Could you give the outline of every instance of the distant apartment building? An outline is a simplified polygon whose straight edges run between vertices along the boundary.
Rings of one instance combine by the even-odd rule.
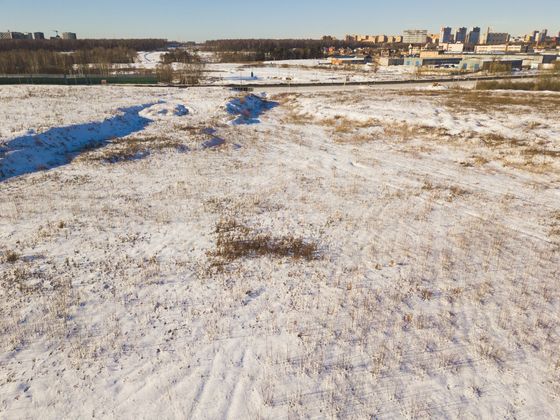
[[[67,40],[76,40],[77,38],[77,37],[76,33],[68,32],[63,32],[62,35],[62,39]]]
[[[346,42],[372,42],[371,39],[372,38],[368,35],[346,35],[345,40],[346,38]]]
[[[526,45],[513,45],[503,44],[499,45],[491,44],[486,45],[479,45],[475,46],[475,54],[489,54],[522,53],[527,53],[531,51],[530,47]]]
[[[403,38],[402,42],[406,44],[426,44],[428,37],[428,30],[404,30],[403,33]]]
[[[535,31],[534,36],[534,42],[536,42],[538,44],[544,43],[546,40],[548,35],[548,31],[547,29],[543,29],[539,31]]]
[[[38,40],[44,40],[45,38],[45,36],[43,32],[35,32],[33,35],[33,39]]]
[[[442,27],[440,33],[439,38],[439,42],[442,43],[449,43],[453,42],[452,28],[450,27]]]
[[[9,31],[0,33],[0,39],[30,39],[28,38],[33,35],[29,34],[25,34],[20,32],[16,32]]]
[[[397,43],[402,43],[402,36],[373,35],[346,35],[345,39],[347,43],[348,42],[370,43],[374,44]]]
[[[440,47],[442,51],[450,53],[460,53],[464,52],[465,48],[465,44],[463,43],[440,43]]]
[[[465,43],[467,39],[467,28],[465,27],[460,27],[462,28],[458,28],[455,33],[454,41],[458,43]]]
[[[489,27],[480,40],[480,44],[489,45],[497,45],[504,44],[508,43],[510,39],[510,35],[507,33],[496,33],[492,32]]]
[[[387,40],[386,42],[390,44],[397,43],[402,43],[402,36],[387,36]]]
[[[466,39],[466,44],[471,45],[476,45],[480,43],[481,35],[481,31],[480,27],[473,27],[468,33]]]

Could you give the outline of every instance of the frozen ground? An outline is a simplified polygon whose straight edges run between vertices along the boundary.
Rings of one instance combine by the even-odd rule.
[[[329,66],[318,66],[318,60],[314,60],[315,66],[308,60],[293,60],[289,61],[270,62],[256,65],[244,65],[229,63],[208,63],[205,69],[207,82],[218,85],[235,83],[240,81],[249,82],[253,84],[315,83],[335,83],[392,80],[402,80],[415,78],[413,68],[403,66],[379,67],[378,71],[374,71],[373,67],[368,65],[358,66],[348,69]],[[304,63],[295,64],[299,61]]]
[[[199,54],[206,63],[203,74],[204,75],[202,83],[219,86],[242,83],[261,85],[313,83],[337,83],[414,80],[423,79],[438,79],[450,77],[452,71],[448,69],[425,69],[419,74],[416,67],[406,66],[385,66],[359,65],[348,67],[330,66],[327,59],[282,60],[248,64],[241,63],[222,63],[216,62],[216,57],[213,53],[203,52]],[[162,52],[139,52],[137,60],[134,66],[138,68],[155,69],[161,60]],[[476,74],[466,74],[464,78],[480,76]],[[536,71],[524,71],[528,75],[535,75]],[[181,64],[173,63],[174,68],[179,69]]]
[[[417,78],[415,68],[400,66],[381,66],[376,72],[371,65],[356,66],[350,69],[344,69],[323,64],[328,60],[292,60],[274,61],[255,64],[219,63],[214,62],[216,58],[210,53],[201,53],[202,58],[207,62],[204,73],[205,83],[210,84],[221,85],[242,82],[249,82],[253,84],[313,83],[335,83],[391,80],[404,80]],[[160,62],[163,52],[139,52],[137,62],[134,66],[139,68],[154,69]],[[424,74],[423,78],[446,76],[448,72],[441,70],[431,74]]]
[[[222,88],[178,90],[107,87],[0,87],[0,243],[0,418],[333,418],[556,418],[560,416],[560,259],[560,95],[547,93],[480,93],[448,89],[313,91],[241,98]],[[35,164],[45,154],[54,158]]]

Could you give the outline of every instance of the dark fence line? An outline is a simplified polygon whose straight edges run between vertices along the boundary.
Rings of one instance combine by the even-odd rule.
[[[0,75],[0,85],[15,85],[19,84],[34,85],[91,85],[112,84],[125,84],[158,87],[166,86],[179,88],[202,87],[220,87],[246,90],[249,89],[289,87],[303,87],[354,86],[389,85],[404,84],[433,83],[445,83],[454,82],[521,79],[531,79],[537,77],[534,75],[525,75],[517,76],[513,75],[466,77],[431,78],[398,80],[386,80],[350,82],[292,83],[283,83],[257,84],[253,83],[233,84],[225,84],[221,85],[211,84],[186,85],[182,84],[158,83],[157,75],[125,75],[101,76],[97,75],[85,76],[55,75]]]
[[[15,85],[19,84],[34,85],[90,85],[113,84],[157,84],[158,82],[156,75],[114,75],[110,76],[90,75],[55,75],[39,74],[37,75],[0,75],[0,85]]]

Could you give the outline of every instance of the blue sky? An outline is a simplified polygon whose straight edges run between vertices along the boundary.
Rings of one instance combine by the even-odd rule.
[[[0,0],[0,30],[29,31],[43,31],[51,36],[53,29],[77,32],[79,37],[162,37],[181,41],[190,40],[202,41],[208,39],[253,37],[257,38],[318,37],[325,34],[341,36],[347,33],[398,34],[408,28],[428,29],[435,32],[442,26],[490,26],[497,31],[505,31],[515,34],[525,34],[534,29],[545,28],[556,35],[560,29],[560,0],[542,0],[532,3],[518,1],[488,0],[447,1],[433,0],[418,1],[406,0],[358,0],[354,1],[314,0],[202,0],[198,1],[184,0],[90,0],[86,2],[79,0]]]

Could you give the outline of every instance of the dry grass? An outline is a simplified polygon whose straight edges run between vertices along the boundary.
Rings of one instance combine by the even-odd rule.
[[[534,147],[531,147],[523,149],[522,154],[525,156],[529,157],[544,156],[552,158],[560,158],[560,150],[553,150],[541,148]]]
[[[515,138],[503,136],[503,135],[495,133],[491,133],[483,136],[481,139],[485,146],[493,148],[497,147],[512,146],[520,146],[524,144],[524,141]]]
[[[435,198],[439,198],[444,199],[449,202],[453,201],[458,198],[467,196],[471,194],[471,192],[457,185],[451,185],[447,186],[436,184],[426,180],[422,186],[422,190],[431,192]]]
[[[407,96],[425,98],[441,98],[443,105],[451,112],[455,114],[463,114],[466,112],[475,112],[486,113],[506,110],[524,112],[523,108],[516,110],[511,108],[518,107],[529,107],[543,113],[549,113],[553,112],[560,107],[560,96],[552,93],[538,92],[527,93],[507,92],[495,92],[457,88],[443,90],[411,90],[406,92]]]
[[[537,93],[520,95],[521,94],[502,92],[493,92],[473,90],[469,91],[458,90],[450,90],[445,93],[445,104],[449,111],[463,113],[467,110],[470,111],[477,111],[482,113],[507,111],[524,112],[524,107],[535,109],[545,113],[549,113],[560,106],[560,96],[556,95],[542,94]]]
[[[84,154],[78,160],[89,162],[98,162],[117,163],[140,159],[147,157],[151,152],[169,150],[180,150],[185,146],[179,141],[167,138],[157,137],[132,137],[119,140],[104,148]]]
[[[372,141],[383,140],[407,144],[401,151],[415,155],[422,151],[430,153],[434,150],[427,145],[438,143],[443,143],[465,150],[465,145],[483,146],[487,151],[472,154],[470,158],[461,160],[459,164],[466,168],[483,166],[493,161],[507,167],[539,174],[557,172],[560,154],[553,144],[542,138],[542,133],[534,130],[550,128],[542,121],[528,121],[522,134],[513,136],[507,132],[478,132],[465,130],[452,134],[449,128],[424,124],[406,119],[400,120],[370,118],[366,120],[352,119],[338,113],[329,118],[318,118],[314,115],[298,111],[297,96],[285,95],[278,98],[289,104],[289,111],[283,122],[300,125],[316,125],[323,128],[334,142],[340,144],[361,145]],[[560,96],[536,92],[522,95],[509,92],[493,92],[457,89],[431,91],[409,91],[406,95],[424,97],[431,101],[437,100],[455,118],[463,118],[468,113],[500,113],[517,114],[526,113],[530,107],[532,112],[540,112],[545,117],[560,105]],[[356,96],[342,94],[336,98],[337,104],[356,101]],[[446,198],[452,200],[461,194],[449,193]],[[318,94],[317,98],[323,97]]]
[[[303,125],[312,124],[316,122],[315,117],[309,114],[305,114],[297,113],[296,111],[292,110],[283,118],[283,122],[288,124],[299,125]]]
[[[319,258],[319,252],[317,244],[290,236],[275,237],[268,233],[258,232],[232,219],[226,219],[218,222],[215,231],[217,238],[215,251],[209,254],[220,265],[244,258],[259,258],[263,257],[278,258],[291,258],[297,260],[302,260],[311,261]]]
[[[560,240],[560,211],[556,211],[551,214],[548,223],[550,227],[549,234],[550,237],[556,240]]]
[[[10,250],[8,250],[4,252],[4,258],[3,258],[6,263],[13,264],[17,262],[20,258],[20,255],[14,251]]]
[[[482,81],[477,83],[476,88],[478,90],[516,90],[539,91],[560,91],[560,77],[544,76],[532,81],[525,81],[523,82],[510,80],[504,81]]]

